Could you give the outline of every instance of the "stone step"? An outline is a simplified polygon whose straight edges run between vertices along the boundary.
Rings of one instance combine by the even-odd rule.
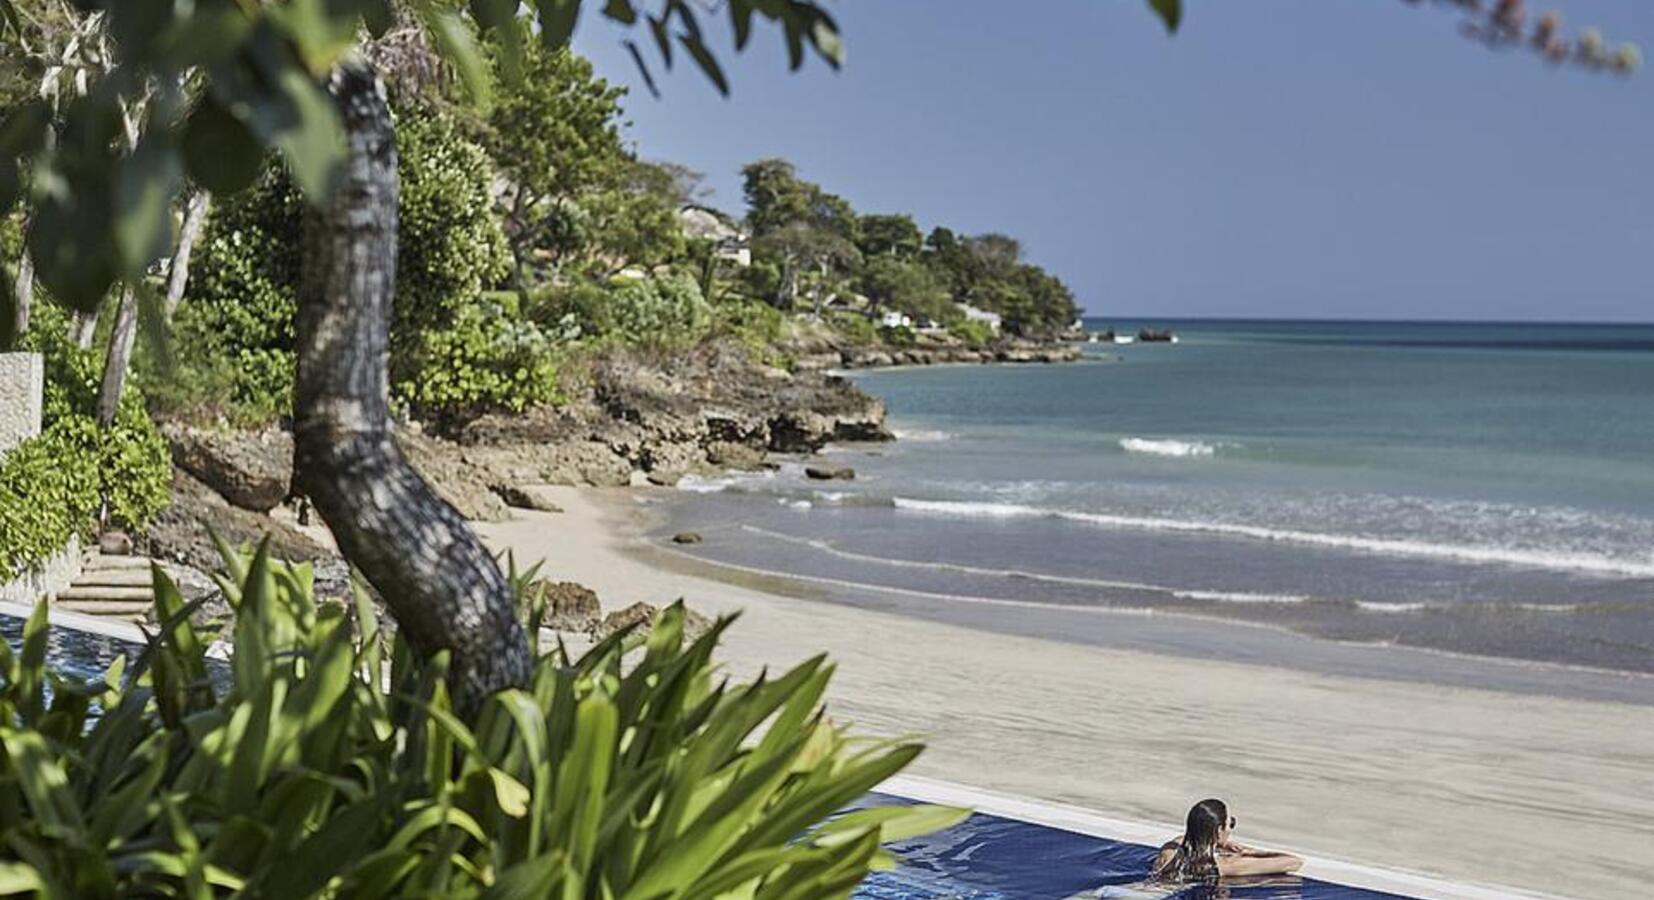
[[[110,617],[118,617],[136,620],[144,619],[151,608],[149,604],[134,601],[116,600],[82,600],[60,602],[60,608],[72,612],[88,615]]]
[[[57,599],[61,602],[94,601],[103,601],[150,602],[154,594],[149,586],[83,586],[79,582],[58,594]]]
[[[152,575],[148,570],[126,569],[101,569],[97,570],[84,570],[73,582],[73,587],[137,587],[148,588],[152,586]]]
[[[88,558],[83,566],[83,570],[138,570],[147,572],[150,567],[152,560],[143,556],[116,556],[97,554]]]

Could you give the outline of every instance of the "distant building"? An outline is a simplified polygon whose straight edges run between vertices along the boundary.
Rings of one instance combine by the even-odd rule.
[[[967,320],[984,324],[996,333],[1000,331],[1002,326],[1002,318],[999,314],[977,308],[967,304],[958,304],[959,309],[963,312]]]
[[[913,328],[914,320],[906,314],[896,311],[887,311],[881,315],[880,326],[887,328]]]
[[[736,226],[732,219],[719,211],[696,205],[686,205],[679,210],[680,221],[685,234],[688,238],[712,241],[716,258],[730,261],[741,267],[750,266],[752,261],[749,235]]]

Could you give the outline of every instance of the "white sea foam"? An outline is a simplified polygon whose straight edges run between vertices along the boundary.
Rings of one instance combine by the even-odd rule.
[[[1212,444],[1195,441],[1184,441],[1172,439],[1154,439],[1130,437],[1119,439],[1118,445],[1122,450],[1131,453],[1177,458],[1187,458],[1210,457],[1216,454],[1218,448]]]
[[[1497,564],[1610,576],[1654,578],[1654,558],[1629,559],[1585,552],[1550,551],[1494,546],[1468,545],[1271,528],[1243,524],[1080,512],[1015,504],[925,500],[896,497],[893,503],[898,510],[970,518],[1055,518],[1099,527],[1241,537],[1264,541],[1290,543],[1398,557],[1423,558],[1482,564]]]
[[[912,442],[933,442],[952,440],[955,436],[947,431],[931,429],[918,429],[910,430],[897,428],[892,432],[898,440]]]
[[[1303,595],[1191,590],[1185,591],[1173,591],[1174,596],[1185,599],[1225,603],[1260,604],[1295,604],[1309,602],[1312,598]]]
[[[1355,604],[1358,609],[1368,612],[1384,614],[1398,614],[1423,611],[1428,608],[1427,604],[1420,602],[1404,602],[1398,603],[1367,601],[1356,601]]]

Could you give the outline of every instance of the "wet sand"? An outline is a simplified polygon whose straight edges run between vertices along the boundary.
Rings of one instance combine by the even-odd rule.
[[[1647,890],[1649,851],[1654,838],[1654,706],[1493,689],[1461,679],[1445,684],[1351,675],[1359,666],[1313,671],[1270,665],[1263,654],[1247,663],[1017,634],[1012,622],[1041,616],[1045,610],[1007,607],[945,622],[946,609],[923,618],[826,601],[821,588],[777,579],[729,575],[653,546],[641,535],[652,522],[632,491],[558,490],[564,514],[520,513],[516,521],[480,527],[492,547],[513,550],[521,563],[545,558],[547,575],[582,582],[598,592],[606,608],[684,598],[701,612],[744,611],[721,655],[734,674],[747,675],[827,651],[839,666],[828,698],[833,715],[871,733],[921,736],[930,748],[911,771],[918,775],[1087,808],[1109,816],[1152,822],[1176,822],[1194,799],[1226,797],[1239,819],[1241,840],[1372,865],[1559,896],[1639,896]]]

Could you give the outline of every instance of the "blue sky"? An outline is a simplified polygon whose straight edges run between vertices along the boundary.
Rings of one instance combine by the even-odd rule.
[[[847,66],[836,74],[814,59],[800,73],[787,73],[779,33],[759,32],[745,54],[733,59],[721,19],[718,31],[734,90],[725,100],[685,61],[658,77],[664,99],[650,99],[610,23],[589,15],[574,40],[605,76],[631,87],[628,134],[646,157],[678,161],[707,173],[712,204],[741,211],[739,167],[751,159],[780,155],[864,212],[911,211],[925,228],[940,223],[967,232],[998,230],[1020,237],[1029,256],[1065,278],[1090,312],[1101,315],[1654,321],[1654,69],[1630,79],[1548,67],[1528,53],[1495,53],[1459,37],[1454,12],[1389,0],[1189,0],[1183,31],[1167,38],[1140,0],[844,0],[830,4],[847,40]],[[1641,0],[1554,0],[1570,27],[1593,24],[1654,54],[1654,4]]]

